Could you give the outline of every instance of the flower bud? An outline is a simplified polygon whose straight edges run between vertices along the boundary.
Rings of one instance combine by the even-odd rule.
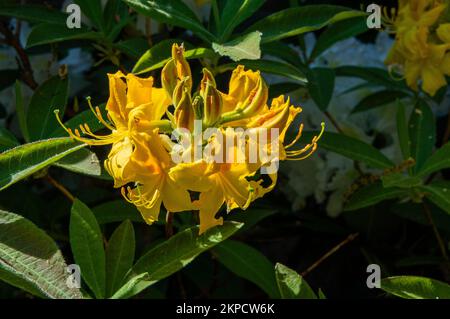
[[[202,73],[203,71],[203,76],[200,85],[200,91],[204,91],[206,87],[207,82],[215,88],[216,88],[216,83],[215,79],[213,75],[208,69],[204,68],[203,67]]]
[[[181,100],[185,90],[189,90],[188,89],[187,83],[189,79],[187,76],[180,81],[178,82],[173,91],[172,98],[172,103],[175,107],[176,108]]]
[[[162,86],[165,90],[169,97],[172,97],[178,82],[176,68],[176,64],[173,59],[170,59],[165,65],[162,70],[161,75],[161,80]]]
[[[221,115],[222,111],[222,99],[219,91],[215,88],[213,83],[207,81],[205,85],[205,89],[201,93],[203,100],[203,124],[207,127],[213,126],[219,119]]]
[[[189,91],[190,92],[192,88],[192,76],[190,67],[186,60],[184,56],[184,47],[183,45],[179,46],[175,43],[172,47],[172,58],[175,64],[176,70],[177,80],[181,80],[186,77],[190,78],[187,82],[187,86]]]
[[[195,115],[194,108],[193,110],[192,103],[190,93],[187,87],[183,86],[181,99],[179,101],[176,107],[174,115],[176,126],[179,128],[185,128],[191,131],[193,130]]]

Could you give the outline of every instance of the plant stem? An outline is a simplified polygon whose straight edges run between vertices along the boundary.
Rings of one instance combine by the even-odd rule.
[[[45,177],[46,180],[52,185],[56,188],[65,196],[72,202],[76,199],[75,198],[70,192],[70,191],[61,184],[54,179],[49,175],[47,174]]]
[[[359,233],[353,233],[355,234],[351,234],[344,240],[330,250],[315,262],[303,272],[301,274],[302,278],[303,277],[307,275],[313,270],[317,267],[325,260],[335,253],[342,247],[352,241],[356,238],[358,237]]]
[[[4,36],[4,43],[5,43],[14,48],[20,60],[19,67],[21,70],[21,75],[22,79],[31,89],[35,90],[38,86],[38,85],[33,76],[33,71],[28,57],[25,51],[21,45],[18,36],[13,33],[4,23],[0,23],[0,31]]]
[[[328,111],[324,111],[325,116],[329,119],[332,124],[336,129],[339,133],[343,134],[343,132],[340,126],[336,120]]]

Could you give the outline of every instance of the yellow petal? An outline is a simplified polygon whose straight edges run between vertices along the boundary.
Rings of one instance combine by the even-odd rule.
[[[132,108],[141,105],[151,103],[152,99],[152,93],[153,79],[152,77],[146,78],[142,78],[138,77],[131,73],[128,73],[126,77],[127,83],[127,107]]]
[[[223,218],[216,219],[215,216],[224,202],[224,197],[222,191],[220,187],[216,186],[209,191],[200,194],[199,200],[194,203],[199,210],[200,224],[199,234],[203,233],[207,230],[215,226],[223,224]]]
[[[179,212],[188,210],[192,210],[193,208],[191,201],[189,192],[183,187],[179,185],[176,181],[171,179],[169,176],[166,176],[163,187],[161,192],[162,194],[163,203],[167,211],[174,212]]]
[[[405,64],[405,76],[408,86],[409,86],[415,90],[417,90],[417,81],[420,75],[421,69],[422,66],[420,62],[414,61],[406,61]]]
[[[440,24],[436,31],[437,34],[440,39],[445,43],[446,43],[450,44],[450,23],[446,23],[444,24]]]
[[[118,71],[117,73],[113,74],[108,74],[109,82],[109,98],[106,107],[106,109],[113,120],[115,124],[118,129],[125,127],[127,125],[126,100],[126,85],[122,78],[124,76],[122,72]]]
[[[141,214],[143,218],[147,224],[151,224],[158,220],[159,215],[161,207],[162,198],[159,196],[152,206],[147,207],[143,206],[138,206],[137,208]]]
[[[422,88],[423,90],[432,96],[442,87],[446,85],[446,80],[444,75],[441,70],[437,67],[429,63],[422,69],[422,81],[423,79]]]

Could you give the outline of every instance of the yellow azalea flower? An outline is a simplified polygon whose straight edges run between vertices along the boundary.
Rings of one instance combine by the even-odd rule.
[[[175,166],[172,162],[169,154],[162,141],[157,129],[146,133],[138,133],[135,140],[135,149],[133,153],[130,157],[130,163],[127,168],[131,171],[132,180],[137,184],[135,188],[130,187],[122,188],[122,193],[127,200],[137,206],[145,221],[150,224],[158,220],[161,204],[170,212],[179,212],[193,209],[190,198],[189,192],[181,187],[171,175],[170,171]]]
[[[389,53],[386,59],[386,64],[395,64],[402,65],[407,83],[410,87],[416,90],[418,89],[418,81],[422,79],[422,90],[433,96],[438,89],[446,85],[445,75],[450,75],[450,70],[449,53],[447,52],[450,48],[449,24],[441,24],[436,29],[436,25],[447,6],[443,1],[431,0],[400,0],[398,12],[392,25],[393,29],[396,34],[396,40]]]
[[[162,204],[168,212],[198,211],[200,219],[200,234],[224,221],[216,215],[225,203],[228,212],[235,208],[247,209],[253,201],[271,191],[276,184],[279,160],[298,160],[306,158],[315,151],[322,132],[300,150],[290,150],[301,136],[303,125],[298,128],[297,136],[286,146],[285,141],[288,129],[302,108],[292,106],[289,100],[280,95],[268,106],[268,87],[259,71],[245,70],[244,66],[238,66],[232,73],[227,94],[219,91],[212,73],[205,68],[197,92],[192,92],[194,87],[190,67],[184,56],[184,46],[173,45],[171,57],[161,71],[162,88],[155,88],[151,77],[146,79],[119,72],[109,75],[110,95],[106,108],[108,120],[104,119],[98,107],[94,108],[89,104],[95,115],[112,133],[104,136],[94,134],[85,123],[74,131],[66,128],[71,137],[90,145],[113,145],[104,164],[107,171],[114,179],[114,187],[121,188],[122,195],[137,207],[146,222],[150,224],[157,220]],[[200,138],[200,143],[195,144],[198,132],[202,135],[211,129],[214,133]],[[267,175],[271,181],[267,186],[262,175]],[[189,144],[185,147],[180,141],[186,137]],[[171,135],[178,138],[178,142],[171,139]],[[250,133],[250,138],[241,138]],[[195,128],[200,122],[201,128]],[[197,150],[201,156],[197,158]]]

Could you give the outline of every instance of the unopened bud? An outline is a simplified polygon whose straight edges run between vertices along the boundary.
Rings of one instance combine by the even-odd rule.
[[[203,124],[208,127],[213,126],[219,119],[221,115],[222,111],[222,101],[221,96],[217,89],[213,85],[212,83],[208,82],[205,85],[205,89],[202,93],[203,100],[204,104],[203,113]]]
[[[193,130],[194,121],[195,117],[194,108],[193,110],[192,103],[190,93],[186,87],[184,86],[182,96],[176,107],[174,115],[175,119],[176,126],[179,128],[185,128],[191,131]]]
[[[189,65],[184,56],[184,48],[183,44],[179,46],[175,43],[172,47],[172,58],[175,64],[176,68],[176,72],[178,80],[181,80],[188,76],[189,80],[187,82],[187,86],[190,92],[192,88],[192,79],[191,70]]]
[[[200,85],[200,90],[203,91],[206,89],[206,84],[208,83],[214,87],[215,89],[216,87],[216,83],[215,79],[213,75],[208,69],[204,68],[203,67],[202,73],[203,71],[203,76]]]
[[[165,90],[170,98],[171,97],[172,97],[178,82],[176,68],[176,64],[174,60],[170,59],[163,68],[161,74],[161,78],[162,86]]]

